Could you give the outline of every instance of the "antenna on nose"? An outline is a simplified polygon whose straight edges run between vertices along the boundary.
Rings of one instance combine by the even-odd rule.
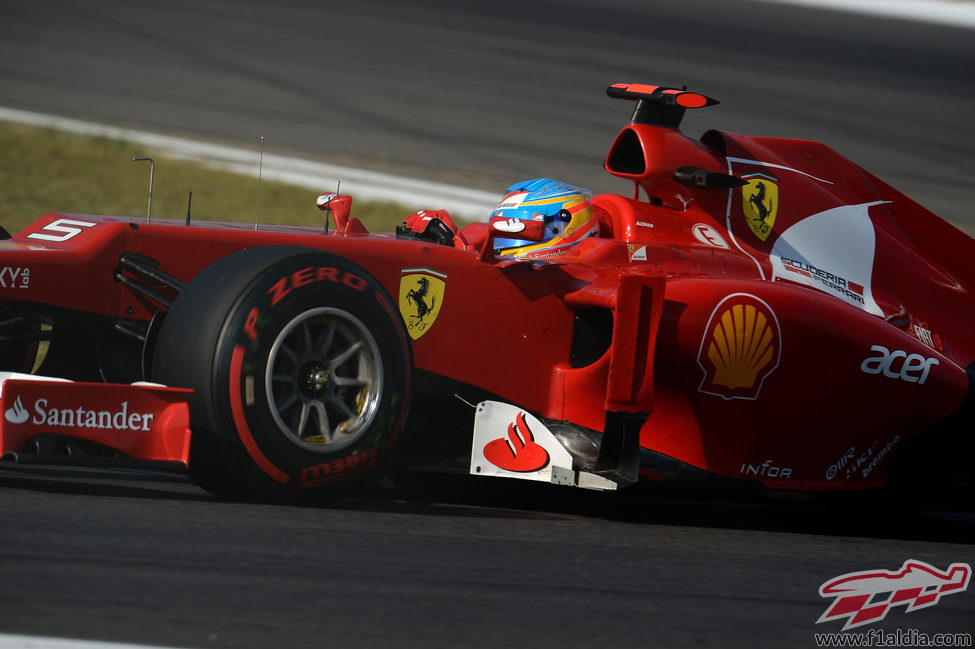
[[[146,223],[150,223],[151,213],[151,206],[153,189],[154,167],[154,161],[149,157],[134,157],[131,161],[146,161],[150,162],[150,177],[149,182],[148,203]]]
[[[262,174],[264,143],[264,136],[261,136],[260,141],[261,145],[260,149],[259,166],[258,188],[257,195],[257,201],[255,221],[255,226],[254,230],[258,231],[259,222],[260,202],[261,196]]]

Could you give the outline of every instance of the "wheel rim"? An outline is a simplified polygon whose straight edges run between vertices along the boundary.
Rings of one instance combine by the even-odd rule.
[[[376,414],[383,381],[381,357],[376,341],[362,322],[346,311],[333,308],[317,308],[298,315],[282,329],[272,345],[266,370],[265,385],[269,408],[275,422],[286,437],[301,448],[315,453],[331,453],[354,443],[366,433]]]

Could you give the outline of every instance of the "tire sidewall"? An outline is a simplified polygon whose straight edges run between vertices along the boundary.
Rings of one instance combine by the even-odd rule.
[[[334,254],[302,248],[283,248],[276,254],[271,251],[243,251],[214,264],[224,277],[239,271],[237,279],[228,283],[212,282],[215,289],[236,291],[237,299],[207,316],[222,321],[221,326],[203,326],[204,340],[194,340],[190,346],[199,351],[179,363],[193,365],[199,392],[194,398],[198,422],[205,422],[206,445],[228,466],[217,470],[230,472],[257,494],[277,500],[291,500],[356,484],[386,461],[405,418],[410,395],[412,359],[407,334],[391,297],[378,281],[357,264]],[[265,392],[265,377],[273,343],[292,320],[324,306],[356,319],[369,333],[378,348],[382,379],[374,414],[366,430],[351,443],[331,452],[310,451],[296,443],[281,430],[271,414],[270,398]],[[211,289],[206,281],[194,290],[192,310],[199,310],[206,302],[205,291]]]

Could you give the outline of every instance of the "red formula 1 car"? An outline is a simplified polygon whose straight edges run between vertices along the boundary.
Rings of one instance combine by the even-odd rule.
[[[188,465],[191,477],[216,493],[289,500],[331,492],[375,474],[391,462],[611,490],[647,480],[713,478],[754,481],[773,489],[809,493],[899,485],[908,492],[958,488],[970,498],[975,414],[975,241],[818,142],[738,136],[713,130],[694,140],[678,130],[684,111],[717,103],[698,93],[638,84],[615,84],[608,95],[635,102],[635,110],[608,152],[606,170],[635,184],[634,196],[599,195],[543,178],[512,186],[488,221],[457,230],[444,212],[417,212],[395,233],[371,234],[349,213],[351,198],[325,194],[326,229],[182,222],[52,213],[0,243],[0,359],[2,363],[2,450],[5,458],[25,460],[93,455]]]

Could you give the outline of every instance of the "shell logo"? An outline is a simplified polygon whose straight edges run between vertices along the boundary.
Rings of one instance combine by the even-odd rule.
[[[714,308],[705,331],[698,356],[698,363],[705,374],[698,391],[728,399],[756,399],[765,380],[778,365],[781,351],[781,333],[777,318],[769,305],[753,295],[741,293],[727,296]]]

